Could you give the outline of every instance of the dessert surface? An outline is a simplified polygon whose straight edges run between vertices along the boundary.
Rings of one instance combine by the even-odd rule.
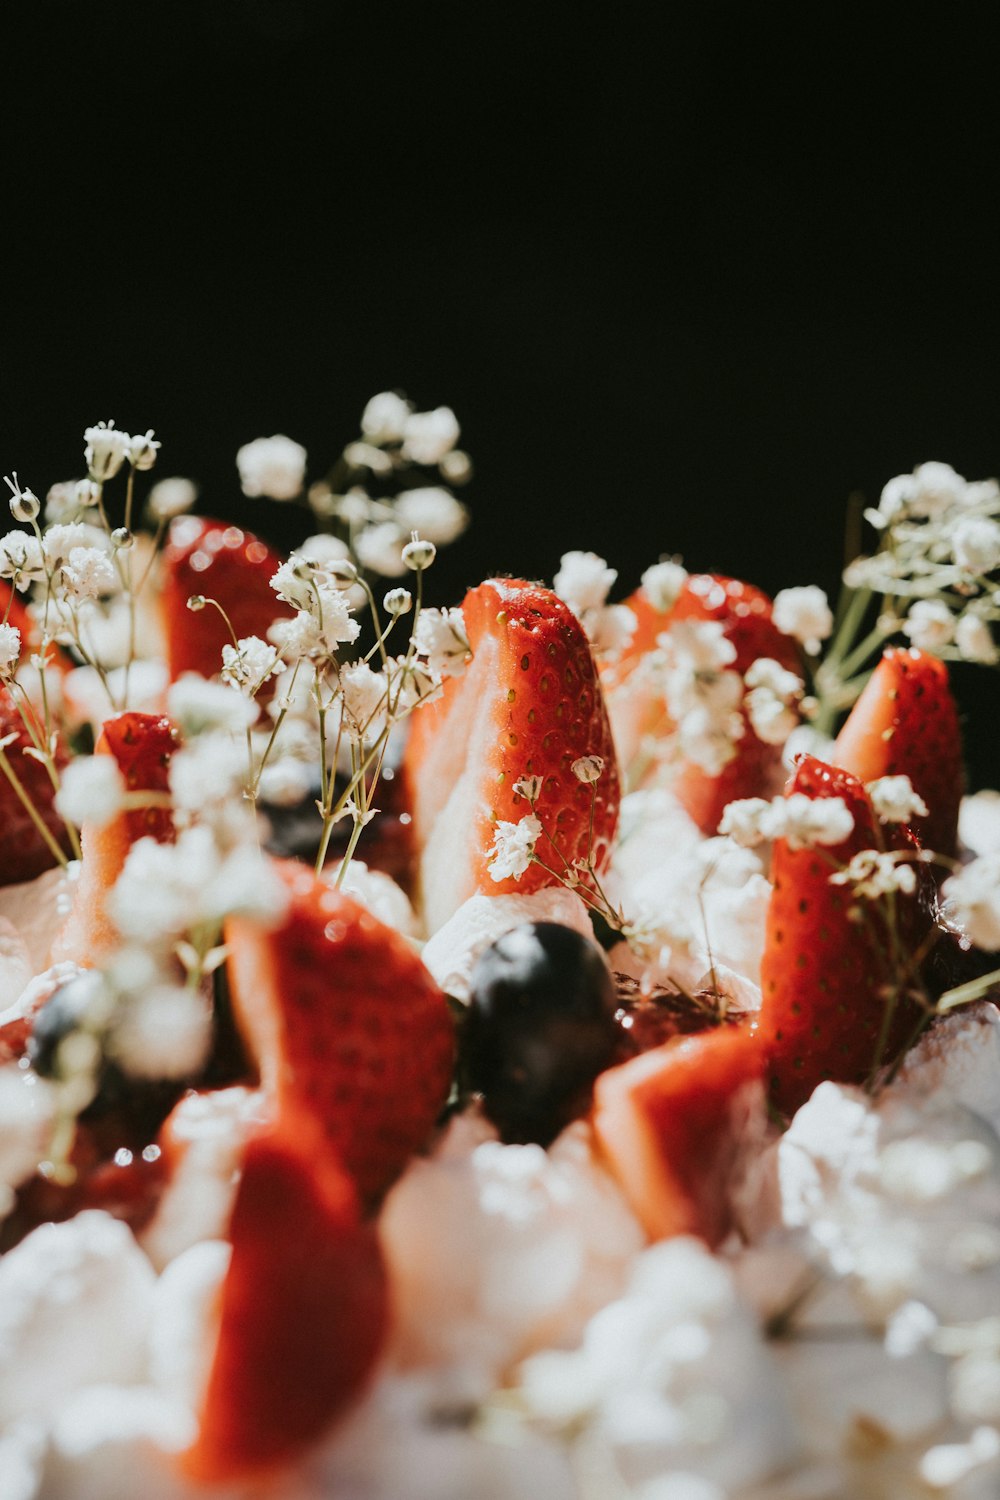
[[[996,693],[1000,488],[931,463],[887,484],[837,610],[810,584],[768,597],[750,583],[654,560],[630,597],[609,603],[616,571],[594,553],[568,551],[552,584],[489,578],[448,608],[427,605],[428,570],[469,521],[455,489],[471,472],[453,413],[377,395],[329,479],[305,487],[305,452],[284,436],[257,440],[238,455],[245,493],[303,505],[303,543],[287,559],[245,528],[190,514],[197,495],[184,479],[148,480],[160,443],[101,424],[86,433],[86,477],[36,495],[11,479],[12,529],[0,549],[0,1500],[462,1500],[543,1494],[567,1500],[994,1500],[1000,1481],[1000,792],[964,789],[960,721],[946,663],[973,660]]]

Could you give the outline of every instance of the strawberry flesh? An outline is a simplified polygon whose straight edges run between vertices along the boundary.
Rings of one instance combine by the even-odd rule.
[[[230,988],[235,1018],[259,1067],[262,1084],[279,1118],[292,1109],[311,1115],[367,1200],[382,1193],[429,1136],[449,1093],[454,1061],[454,1029],[446,1001],[406,939],[301,864],[275,862],[288,888],[289,905],[281,924],[269,931],[236,919],[227,924]]]
[[[772,859],[772,893],[768,908],[762,968],[762,999],[756,1033],[766,1055],[771,1096],[778,1109],[791,1115],[823,1080],[861,1084],[877,1064],[886,1063],[898,1053],[919,1023],[920,1015],[913,1002],[897,998],[883,1044],[879,1052],[887,1001],[879,991],[898,980],[899,965],[891,953],[891,938],[877,903],[865,902],[867,922],[852,921],[851,910],[859,903],[848,886],[831,884],[829,876],[861,850],[907,843],[905,833],[878,830],[867,794],[854,775],[803,756],[788,791],[814,797],[842,797],[854,816],[854,829],[844,842],[836,847],[793,849],[784,838],[775,841]],[[898,923],[905,952],[913,952],[927,931],[930,916],[918,898],[897,897]]]
[[[558,876],[533,863],[522,876],[493,881],[488,862],[497,820],[516,823],[531,810],[513,786],[523,776],[537,776],[542,783],[535,810],[547,836],[539,840],[536,853],[559,874],[591,851],[591,786],[579,782],[570,768],[579,757],[600,756],[605,768],[595,784],[592,850],[598,870],[605,864],[617,824],[619,797],[618,771],[607,713],[586,635],[570,609],[551,591],[522,581],[493,579],[470,591],[461,607],[474,660],[461,678],[446,681],[442,697],[415,712],[404,767],[412,805],[415,840],[420,854],[420,885],[428,927],[434,931],[473,893],[527,893],[555,883]]]
[[[69,853],[68,831],[54,806],[55,791],[45,766],[31,754],[35,744],[7,687],[0,685],[0,738],[14,737],[5,747],[4,754],[37,813],[59,847]],[[19,798],[6,774],[0,772],[0,885],[12,885],[32,880],[57,863],[56,857]],[[24,709],[32,720],[38,739],[44,741],[44,727],[28,704]],[[66,757],[61,748],[57,746],[56,765],[64,765]]]
[[[949,686],[947,667],[941,660],[915,648],[891,648],[886,651],[853,708],[836,741],[832,759],[865,783],[885,776],[906,774],[930,811],[926,818],[915,818],[912,826],[924,847],[951,856],[957,848],[958,813],[963,789],[962,743],[957,708]]]
[[[268,629],[276,619],[291,616],[291,608],[279,600],[269,583],[283,559],[254,534],[224,523],[187,516],[175,519],[163,557],[161,604],[165,630],[167,662],[171,680],[188,671],[209,677],[219,674],[222,664],[222,646],[233,643],[230,631],[219,612],[211,606],[194,614],[187,607],[188,598],[199,594],[216,600],[226,612],[237,639],[255,635],[266,640]],[[260,695],[266,697],[269,683]]]
[[[288,1117],[249,1140],[230,1225],[232,1256],[222,1287],[219,1332],[194,1445],[180,1458],[186,1474],[202,1482],[234,1482],[263,1476],[296,1459],[361,1393],[385,1339],[388,1313],[386,1276],[374,1228],[362,1222],[352,1182],[315,1140],[310,1121]]]
[[[694,1036],[676,1038],[602,1074],[595,1087],[594,1128],[603,1153],[647,1232],[654,1240],[678,1234],[698,1234],[713,1248],[723,1240],[731,1227],[728,1185],[739,1148],[737,1098],[759,1082],[762,1063],[760,1051],[748,1029],[725,1025]]]

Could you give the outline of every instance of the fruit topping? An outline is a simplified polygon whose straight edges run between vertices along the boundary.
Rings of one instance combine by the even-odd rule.
[[[440,699],[422,706],[414,718],[405,760],[420,866],[420,884],[428,928],[432,933],[474,892],[530,891],[551,884],[578,860],[593,858],[597,870],[606,862],[618,817],[619,785],[611,732],[588,641],[577,619],[553,592],[522,581],[493,579],[470,591],[461,607],[473,660],[462,676],[446,682]],[[519,875],[505,874],[489,863],[497,822],[516,824],[532,810],[515,785],[528,776],[539,779],[533,810],[543,830],[537,853],[558,875],[534,861]],[[578,780],[571,767],[585,757],[597,757],[604,769],[593,787]]]
[[[276,619],[287,617],[293,612],[277,598],[269,583],[283,559],[254,534],[221,522],[186,516],[174,520],[163,556],[161,607],[166,639],[167,660],[171,681],[185,672],[195,672],[209,678],[219,674],[222,664],[222,646],[233,643],[230,629],[217,610],[210,608],[194,614],[187,609],[188,598],[199,595],[214,599],[225,612],[237,639],[254,635],[266,639],[269,627]],[[269,683],[261,691],[262,698],[268,696]]]
[[[257,1062],[264,1091],[279,1120],[289,1111],[309,1113],[366,1198],[378,1197],[427,1139],[450,1092],[455,1034],[447,1003],[406,939],[377,920],[369,911],[303,866],[290,862],[275,862],[288,890],[289,904],[281,923],[270,930],[234,917],[227,925],[230,989],[235,1017]]]
[[[829,879],[859,851],[877,849],[893,835],[905,845],[905,830],[878,829],[867,793],[854,775],[803,756],[788,791],[811,798],[842,798],[853,819],[853,829],[840,844],[823,848],[797,847],[791,839],[776,838],[772,858],[773,891],[769,902],[762,969],[762,1001],[756,1031],[765,1052],[771,1097],[780,1110],[792,1114],[824,1079],[859,1084],[896,1055],[920,1023],[921,1014],[909,997],[906,964],[917,951],[930,926],[930,914],[918,895],[894,894],[891,925],[880,902],[861,906],[849,887]]]
[[[506,1141],[549,1144],[564,1126],[588,1109],[594,1077],[613,1060],[618,1034],[613,1020],[616,998],[612,976],[602,952],[595,944],[571,928],[550,921],[520,925],[502,936],[481,954],[473,970],[469,1010],[463,1030],[463,1072],[468,1087],[483,1094],[484,1110]]]
[[[33,725],[31,733],[8,688],[0,683],[0,740],[4,741],[2,753],[23,794],[46,829],[52,842],[68,854],[70,848],[66,828],[54,805],[55,789],[46,767],[33,753],[38,743],[44,743],[45,731],[30,705],[22,699],[23,711]],[[7,886],[31,880],[58,862],[55,852],[28,811],[10,776],[5,772],[0,775],[0,885]],[[56,765],[65,764],[64,752],[57,746]]]
[[[939,659],[915,648],[891,648],[885,652],[839,733],[831,759],[866,783],[887,776],[906,775],[928,808],[928,815],[915,818],[912,827],[925,847],[947,855],[955,854],[959,811],[963,785],[962,747],[958,713],[949,687],[947,666]]]
[[[748,1118],[751,1101],[758,1093],[762,1060],[759,1048],[747,1027],[725,1026],[694,1036],[677,1038],[602,1074],[594,1089],[594,1129],[607,1161],[648,1233],[655,1239],[677,1234],[697,1234],[715,1247],[732,1227],[728,1189],[740,1146],[739,1128]]]
[[[387,1324],[386,1277],[374,1229],[361,1221],[354,1187],[313,1134],[313,1123],[289,1116],[249,1140],[229,1229],[231,1260],[221,1288],[219,1330],[201,1410],[196,1442],[181,1458],[182,1467],[193,1477],[204,1482],[236,1481],[262,1475],[294,1459],[332,1423],[361,1392],[381,1348]]]

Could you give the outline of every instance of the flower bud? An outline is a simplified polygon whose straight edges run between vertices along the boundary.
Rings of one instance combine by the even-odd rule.
[[[436,547],[432,542],[420,539],[417,533],[413,532],[411,541],[402,550],[402,560],[406,567],[416,572],[420,572],[431,566],[436,556]]]
[[[207,603],[205,596],[199,595],[191,595],[187,601],[187,608],[193,612],[199,612],[205,608]]]
[[[128,455],[131,464],[137,471],[148,471],[154,466],[160,443],[153,438],[153,429],[149,429],[145,434],[133,436],[130,440]]]
[[[112,531],[110,539],[115,550],[126,550],[132,546],[134,542],[134,535],[125,527],[119,527]]]
[[[90,479],[80,479],[75,486],[75,497],[77,505],[83,509],[95,507],[100,499],[101,491],[100,486]]]
[[[413,602],[411,593],[406,588],[395,588],[386,593],[383,600],[383,606],[387,613],[395,618],[406,614],[411,610]]]
[[[341,559],[332,559],[323,564],[323,569],[331,578],[340,583],[351,584],[357,581],[358,573],[356,565],[347,558]]]
[[[11,513],[14,519],[20,522],[29,523],[37,519],[40,512],[40,502],[37,496],[29,489],[22,489],[17,485],[13,490],[9,504]]]

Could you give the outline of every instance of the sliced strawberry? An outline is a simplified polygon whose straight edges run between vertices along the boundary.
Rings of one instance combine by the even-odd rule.
[[[774,626],[770,598],[755,586],[730,578],[704,574],[689,576],[672,608],[666,614],[657,610],[641,588],[627,602],[637,617],[637,629],[625,654],[609,673],[609,709],[623,764],[633,761],[645,736],[666,737],[676,728],[667,714],[661,687],[643,664],[661,636],[683,620],[718,621],[736,653],[731,669],[744,674],[758,657],[771,657],[791,672],[802,673],[798,645]],[[685,765],[671,782],[671,790],[704,832],[715,833],[727,802],[737,798],[770,794],[781,771],[781,749],[758,740],[744,714],[744,736],[735,743],[736,755],[716,777],[694,764]]]
[[[314,1141],[309,1121],[288,1119],[256,1135],[248,1144],[230,1226],[231,1261],[222,1286],[219,1332],[201,1411],[198,1436],[180,1462],[189,1476],[205,1482],[252,1480],[296,1459],[360,1395],[383,1345],[388,1316],[386,1276],[375,1231],[362,1222],[351,1181]]]
[[[33,807],[59,847],[69,852],[67,829],[54,806],[55,790],[46,768],[32,753],[34,741],[7,687],[0,685],[0,739],[12,738],[2,751]],[[0,886],[13,885],[31,880],[56,864],[56,858],[23,804],[7,774],[0,770]],[[24,705],[24,711],[31,719],[37,739],[44,742],[44,728],[29,705]],[[57,747],[57,765],[65,762],[64,751]]]
[[[738,1126],[752,1089],[760,1092],[761,1052],[746,1028],[726,1026],[664,1044],[602,1074],[595,1085],[594,1128],[607,1161],[648,1233],[655,1239],[678,1234],[697,1234],[714,1247],[724,1239],[732,1223],[727,1190],[738,1148]]]
[[[225,523],[186,516],[174,520],[163,556],[161,599],[170,680],[187,671],[211,678],[220,672],[222,647],[233,640],[223,619],[213,607],[194,614],[187,609],[187,600],[194,595],[210,596],[224,608],[237,638],[253,635],[266,639],[269,627],[277,618],[291,615],[290,607],[279,601],[269,583],[283,559],[255,535]]]
[[[898,1053],[920,1018],[911,1001],[896,1000],[880,1049],[887,1002],[882,990],[898,983],[900,965],[877,903],[864,902],[864,921],[853,920],[852,911],[859,903],[848,886],[830,884],[830,875],[860,850],[885,847],[891,838],[905,841],[905,834],[878,829],[865,789],[850,773],[803,756],[788,792],[843,798],[854,817],[854,831],[836,847],[793,849],[784,838],[775,841],[772,859],[773,889],[768,909],[757,1034],[765,1052],[772,1099],[783,1112],[793,1113],[823,1080],[862,1083],[877,1064],[887,1062]],[[914,953],[931,920],[916,898],[896,897],[903,953]]]
[[[924,847],[952,856],[956,850],[959,807],[964,783],[961,736],[957,709],[949,687],[947,667],[941,660],[915,648],[891,648],[886,651],[853,708],[836,741],[832,759],[866,783],[884,776],[906,774],[928,807],[929,817],[914,819],[913,828]]]
[[[288,888],[290,903],[281,925],[269,931],[237,919],[227,924],[231,994],[235,1017],[259,1066],[262,1084],[279,1118],[292,1108],[311,1114],[367,1199],[382,1192],[427,1139],[448,1095],[454,1059],[454,1030],[447,1004],[408,941],[299,863],[275,862]]]
[[[84,823],[81,829],[82,862],[71,913],[54,949],[56,957],[93,967],[117,943],[118,937],[106,911],[107,897],[122,870],[132,844],[145,835],[169,843],[174,837],[173,818],[168,808],[146,807],[124,812],[105,825],[95,826]],[[166,793],[169,789],[169,762],[180,741],[176,730],[167,717],[128,711],[106,721],[94,753],[114,755],[129,792]]]
[[[577,780],[570,767],[581,756],[600,756],[605,769],[596,783],[592,847],[598,868],[606,861],[618,817],[619,781],[610,727],[587,638],[567,606],[551,591],[521,581],[493,579],[469,592],[462,607],[473,660],[462,677],[446,682],[442,699],[415,712],[404,767],[412,801],[414,834],[420,854],[420,881],[427,925],[433,932],[475,891],[526,893],[554,883],[555,876],[533,863],[522,877],[493,881],[487,864],[497,820],[517,822],[529,812],[528,803],[512,789],[522,775],[542,778],[536,811],[547,835],[538,846],[539,857],[558,871],[589,854],[591,788]]]

